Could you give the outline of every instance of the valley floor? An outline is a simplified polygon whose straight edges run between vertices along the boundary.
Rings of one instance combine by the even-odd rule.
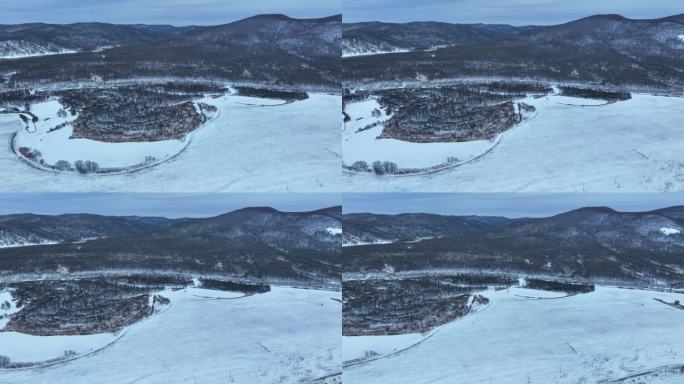
[[[191,134],[191,142],[176,156],[161,164],[129,173],[114,175],[98,175],[60,174],[33,168],[13,154],[10,145],[13,134],[23,128],[19,119],[13,115],[0,115],[0,140],[5,147],[0,153],[0,167],[3,178],[3,190],[8,192],[27,191],[66,191],[73,192],[96,191],[159,192],[228,192],[234,191],[285,192],[323,192],[340,190],[341,143],[339,137],[339,116],[340,96],[311,93],[309,99],[281,105],[253,105],[254,98],[229,96],[214,101],[219,107],[219,116]],[[264,100],[263,104],[270,104],[271,100]]]
[[[503,134],[498,145],[481,157],[464,165],[430,174],[410,176],[385,176],[346,174],[343,178],[348,190],[362,192],[384,191],[535,192],[667,192],[684,191],[684,162],[681,158],[681,150],[684,146],[681,119],[684,114],[684,98],[634,94],[632,99],[605,105],[571,105],[569,98],[552,96],[536,100],[537,116]]]
[[[445,384],[517,384],[522,383],[557,384],[630,383],[655,384],[678,383],[684,380],[684,340],[681,335],[684,330],[684,311],[654,300],[656,298],[671,302],[684,299],[684,294],[602,287],[597,287],[595,292],[571,296],[518,288],[482,293],[491,300],[487,307],[467,316],[437,328],[428,335],[343,337],[343,355],[346,362],[367,352],[374,351],[387,357],[345,367],[343,378],[345,384],[367,383],[388,384],[416,383]]]
[[[340,292],[274,287],[271,292],[242,297],[227,297],[223,292],[218,298],[199,294],[191,289],[176,291],[166,291],[162,294],[172,300],[169,308],[127,328],[122,336],[101,350],[83,357],[46,367],[0,372],[0,383],[83,383],[87,382],[126,383],[250,383],[261,384],[310,382],[322,377],[338,374],[341,370],[340,342],[341,316]],[[33,338],[31,346],[40,349],[40,340]],[[0,345],[0,355],[4,355],[3,350],[11,346],[4,343]],[[31,351],[22,351],[27,358]],[[48,340],[45,345],[55,344]]]

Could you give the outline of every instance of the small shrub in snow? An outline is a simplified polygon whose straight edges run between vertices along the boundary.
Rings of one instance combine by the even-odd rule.
[[[78,160],[74,164],[77,171],[82,174],[95,173],[99,172],[99,165],[95,162],[87,160],[86,161]]]
[[[375,161],[372,166],[374,172],[379,175],[388,174],[394,174],[398,173],[399,169],[396,163],[391,162],[387,161],[382,162],[380,161]]]
[[[396,163],[390,162],[385,161],[384,163],[383,161],[383,167],[385,171],[385,173],[392,174],[393,174],[397,173],[398,169],[398,167]]]
[[[71,166],[71,165],[68,161],[64,160],[60,160],[54,164],[54,168],[61,171],[67,171],[72,169]]]
[[[0,355],[0,368],[6,368],[10,366],[10,359],[9,357]]]
[[[372,165],[373,170],[376,174],[381,175],[385,173],[384,170],[384,168],[381,161],[374,161]]]
[[[18,149],[20,153],[27,158],[30,159],[38,161],[42,156],[42,154],[39,150],[25,147],[22,147]]]
[[[360,172],[366,172],[370,170],[369,166],[368,165],[365,161],[355,161],[350,167],[352,170]]]

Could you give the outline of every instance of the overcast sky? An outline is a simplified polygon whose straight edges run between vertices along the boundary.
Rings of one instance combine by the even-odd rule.
[[[684,2],[678,0],[499,0],[344,0],[343,18],[345,22],[374,21],[400,22],[419,21],[439,21],[457,23],[497,23],[517,25],[545,25],[562,23],[595,14],[619,14],[631,18],[655,18],[684,13]]]
[[[178,194],[168,193],[154,194],[136,193],[132,194],[120,193],[103,194],[97,193],[56,194],[46,193],[33,194],[28,193],[15,193],[11,194],[0,194],[0,214],[23,213],[46,214],[81,213],[122,216],[128,215],[149,216],[160,216],[172,218],[185,217],[209,217],[247,207],[268,206],[284,211],[309,211],[341,204],[341,195],[324,193],[310,194],[270,194],[266,193],[254,194],[223,193],[209,194]]]
[[[544,217],[587,206],[607,206],[619,211],[645,211],[677,205],[684,205],[684,194],[631,194],[627,193],[611,194],[532,194],[526,193],[504,194],[442,194],[420,193],[379,193],[375,194],[344,194],[343,199],[343,213],[368,212],[389,214],[406,213],[430,213],[452,215],[504,216],[509,218],[528,217]]]
[[[341,0],[0,0],[0,24],[12,24],[32,22],[67,23],[93,21],[120,24],[136,24],[209,25],[222,24],[258,14],[271,13],[279,13],[298,18],[307,18],[324,17],[341,13]]]

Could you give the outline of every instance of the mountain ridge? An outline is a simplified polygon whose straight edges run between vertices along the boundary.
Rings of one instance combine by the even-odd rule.
[[[249,17],[219,25],[178,27],[165,25],[124,25],[101,23],[80,23],[64,25],[50,24],[36,24],[0,26],[0,60],[0,71],[12,73],[11,80],[26,83],[72,81],[89,81],[94,76],[105,79],[114,79],[151,76],[202,77],[206,79],[268,83],[286,86],[303,85],[338,86],[340,77],[341,15],[333,15],[320,18],[300,19],[274,14]]]
[[[560,24],[540,26],[506,27],[466,24],[430,24],[430,27],[420,28],[415,23],[391,24],[368,23],[357,27],[343,25],[344,73],[344,83],[401,82],[421,78],[429,80],[456,79],[465,77],[532,78],[547,82],[567,82],[592,84],[612,88],[647,88],[667,90],[676,89],[684,76],[682,72],[684,47],[684,15],[675,15],[654,19],[628,19],[619,15],[594,15]],[[451,33],[459,29],[462,33]]]
[[[419,219],[413,220],[423,231],[417,236],[408,225],[394,225],[392,240],[344,248],[346,272],[380,272],[390,265],[394,271],[410,271],[452,269],[485,270],[588,280],[614,279],[628,281],[647,281],[652,284],[663,281],[675,284],[684,278],[684,215],[684,206],[674,206],[643,212],[620,212],[607,207],[585,207],[546,217],[506,219],[471,227],[466,230],[445,232],[440,218],[432,216],[430,221]],[[374,220],[398,223],[395,215],[388,219],[369,216],[351,218],[352,226],[347,225],[349,217],[343,218],[344,235],[345,244],[350,245],[350,238],[371,238],[385,230],[386,226],[374,224]]]
[[[4,220],[0,217],[0,255],[0,269],[4,274],[55,273],[65,270],[76,272],[93,272],[109,270],[174,270],[188,274],[201,273],[238,275],[259,279],[266,278],[321,282],[338,280],[341,267],[341,220],[335,218],[335,213],[341,217],[341,206],[334,206],[317,210],[298,212],[284,212],[268,207],[245,208],[212,217],[175,219],[140,217],[114,217],[94,215],[63,215],[59,216],[19,215]],[[10,244],[13,239],[22,244]]]

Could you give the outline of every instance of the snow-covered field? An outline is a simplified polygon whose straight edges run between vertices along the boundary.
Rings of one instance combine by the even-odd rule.
[[[368,361],[376,359],[405,350],[422,342],[428,339],[432,334],[428,334],[424,335],[416,333],[411,334],[372,336],[344,336],[342,342],[342,357],[345,365],[352,365],[362,361]]]
[[[176,145],[188,145],[181,153],[158,165],[130,173],[115,175],[98,175],[60,174],[33,168],[20,159],[11,151],[10,144],[13,133],[23,129],[23,125],[15,115],[0,115],[0,141],[4,141],[6,149],[0,152],[0,166],[3,182],[0,188],[4,191],[51,191],[208,192],[230,191],[289,192],[339,191],[341,187],[340,173],[341,155],[338,122],[340,107],[340,96],[321,94],[311,94],[309,99],[288,104],[278,101],[230,95],[208,101],[219,108],[218,117],[191,133],[189,144],[174,140],[169,141],[172,148],[161,145],[156,149],[142,148],[134,150],[130,146],[161,143],[128,143],[120,144],[100,143],[107,146],[121,145],[127,157],[145,154],[154,156],[157,151],[160,158],[179,149]],[[92,155],[108,158],[111,162],[131,160],[120,156],[123,152],[89,146]],[[51,145],[42,150],[44,156],[79,156],[84,150],[80,147],[68,151]],[[64,137],[54,137],[63,144]]]
[[[273,287],[271,292],[227,300],[200,297],[203,290],[191,289],[173,292],[167,290],[162,294],[171,299],[170,308],[127,328],[122,336],[106,348],[82,358],[41,368],[11,371],[0,371],[0,383],[122,383],[264,383],[301,383],[341,371],[340,331],[341,327],[341,308],[339,292]],[[45,346],[53,347],[42,337],[34,337],[33,341],[15,348],[23,350],[29,348],[35,353]],[[11,345],[0,341],[0,355],[12,354]],[[65,336],[79,338],[85,336]]]
[[[659,302],[655,298],[671,302],[684,299],[684,294],[602,287],[597,287],[596,292],[558,298],[543,292],[519,288],[484,293],[490,300],[489,306],[480,311],[437,328],[430,337],[415,345],[422,335],[382,336],[375,342],[376,336],[343,338],[343,355],[346,360],[367,350],[382,354],[410,347],[401,352],[373,361],[345,367],[343,377],[344,384],[367,383],[427,383],[510,384],[528,383],[553,384],[602,383],[656,370],[658,375],[647,374],[638,381],[618,381],[626,383],[678,383],[684,381],[684,375],[676,367],[684,363],[684,338],[680,337],[684,329],[684,311]]]
[[[66,351],[72,351],[77,356],[84,355],[104,347],[116,340],[119,335],[110,333],[72,336],[36,336],[13,332],[0,332],[0,355],[8,357],[13,362],[35,363],[41,366],[40,362],[46,361],[64,356]],[[2,374],[0,371],[0,378]]]
[[[96,162],[102,168],[138,168],[164,161],[176,155],[188,145],[192,133],[179,140],[168,140],[148,142],[111,143],[86,139],[72,139],[73,127],[68,125],[60,129],[49,131],[54,127],[62,123],[73,121],[77,117],[71,116],[60,117],[57,112],[63,108],[56,99],[32,105],[31,111],[40,119],[36,124],[29,123],[30,129],[20,129],[17,133],[15,140],[15,150],[22,147],[38,150],[46,164],[53,165],[61,160],[67,161],[72,165],[79,160]]]
[[[399,168],[426,168],[447,163],[449,157],[454,157],[458,160],[455,164],[464,163],[484,154],[498,143],[501,135],[492,140],[480,140],[465,142],[433,143],[414,143],[393,139],[376,139],[382,133],[383,125],[379,124],[369,129],[358,131],[370,124],[383,122],[389,119],[376,100],[370,99],[365,101],[347,104],[346,111],[352,119],[344,125],[343,132],[343,157],[346,165],[350,165],[357,161],[364,161],[369,165],[376,161],[388,161],[396,163]],[[374,117],[371,113],[375,110],[380,111],[380,115]]]
[[[552,96],[531,101],[538,111],[536,117],[505,133],[499,144],[484,156],[464,165],[431,174],[400,177],[346,174],[343,178],[348,191],[383,191],[542,192],[560,191],[571,192],[641,192],[684,191],[684,161],[681,156],[684,145],[684,98],[634,94],[632,99],[605,105],[585,106],[567,104],[597,104],[591,100]],[[350,150],[345,142],[345,162],[349,163],[347,156]]]

